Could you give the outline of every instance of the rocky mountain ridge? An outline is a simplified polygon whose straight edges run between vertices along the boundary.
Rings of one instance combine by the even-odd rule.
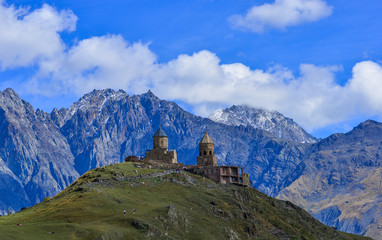
[[[342,203],[330,202],[338,196],[342,199],[349,197],[346,193],[363,196],[373,196],[377,200],[382,195],[373,181],[377,181],[379,175],[380,149],[382,142],[379,127],[380,123],[368,121],[361,124],[348,134],[335,134],[314,144],[302,143],[280,138],[269,132],[247,125],[232,126],[193,115],[185,111],[175,103],[159,99],[150,91],[144,94],[131,96],[123,91],[105,90],[97,90],[85,95],[68,109],[55,109],[49,114],[39,110],[35,111],[30,104],[20,99],[13,90],[7,89],[0,93],[0,131],[3,141],[0,146],[0,207],[2,214],[38,203],[47,196],[53,196],[71,183],[79,176],[90,169],[122,161],[128,155],[144,155],[145,150],[152,148],[152,136],[160,124],[169,137],[169,148],[177,149],[179,161],[186,164],[195,164],[199,140],[207,129],[215,145],[215,151],[220,165],[238,165],[244,167],[245,171],[250,173],[254,187],[271,196],[275,196],[292,201],[308,210],[324,223],[337,226],[342,230],[375,237],[377,229],[382,226],[379,214],[372,210],[380,204],[371,197],[367,201],[376,201],[372,208]],[[348,211],[357,214],[344,214]],[[363,188],[369,189],[362,193]],[[327,209],[320,208],[327,205]]]

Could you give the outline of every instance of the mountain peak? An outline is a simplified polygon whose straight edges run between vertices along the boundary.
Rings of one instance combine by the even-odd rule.
[[[150,89],[145,93],[138,96],[140,96],[150,99],[154,99],[159,100],[159,99]]]
[[[123,98],[128,97],[128,95],[125,91],[121,90],[120,90],[116,92],[115,90],[108,88],[109,89],[97,90],[95,89],[91,92],[86,94],[82,97],[76,102],[68,109],[67,114],[65,118],[66,120],[72,117],[74,113],[78,110],[82,110],[85,111],[91,108],[95,111],[101,111],[103,107],[106,102],[112,99],[117,100],[119,100]]]
[[[95,89],[91,92],[86,94],[82,97],[81,97],[79,101],[86,99],[97,97],[102,95],[103,96],[107,96],[105,97],[112,95],[116,93],[113,89],[107,88],[109,89],[97,90]]]
[[[379,139],[379,137],[382,133],[382,123],[372,120],[368,120],[361,123],[357,126],[353,128],[354,129],[346,134],[346,135],[355,137],[359,138],[368,139]]]
[[[17,112],[20,114],[25,111],[30,113],[34,112],[34,110],[31,104],[26,101],[22,100],[19,96],[13,89],[9,88],[8,88],[1,92],[0,93],[0,97],[1,95],[0,101],[0,105],[4,106],[8,106],[7,108],[8,110],[13,109],[12,111]]]
[[[246,126],[250,126],[270,132],[278,137],[298,142],[314,143],[318,140],[308,133],[301,127],[291,119],[284,116],[280,113],[276,111],[272,111],[261,108],[253,108],[248,106],[242,105],[233,105],[232,107],[224,109],[218,109],[208,117],[215,122],[223,123],[228,125],[239,126],[241,125]]]
[[[15,95],[19,95],[11,88],[6,88],[4,91],[4,93]]]
[[[270,110],[264,109],[266,108],[258,107],[251,107],[247,105],[233,105],[229,108],[225,108],[227,109],[236,110],[242,110],[247,111],[245,110],[252,109],[254,111],[263,112],[278,113],[278,112]]]
[[[361,123],[357,126],[354,128],[358,128],[360,129],[369,127],[374,126],[378,126],[382,125],[382,124],[374,120],[369,120],[371,119],[367,120]]]
[[[20,97],[19,96],[12,88],[6,88],[2,93],[3,96],[6,97],[16,100],[16,99],[21,101]]]

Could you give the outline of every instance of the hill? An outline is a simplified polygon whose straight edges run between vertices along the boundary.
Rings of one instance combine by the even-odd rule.
[[[66,189],[53,198],[9,216],[0,217],[0,239],[7,239],[150,239],[314,239],[367,239],[367,238],[336,231],[320,223],[303,210],[289,202],[273,199],[252,188],[246,188],[233,185],[227,185],[217,184],[200,176],[185,172],[179,173],[152,168],[136,163],[122,163],[94,169],[86,173]]]

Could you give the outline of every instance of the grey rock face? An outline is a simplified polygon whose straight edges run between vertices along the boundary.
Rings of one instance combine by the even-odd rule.
[[[306,143],[313,143],[317,142],[317,139],[308,133],[301,127],[291,119],[285,117],[280,113],[276,111],[270,111],[260,108],[253,108],[241,105],[237,106],[235,105],[229,108],[217,110],[209,116],[211,120],[229,125],[238,126],[242,125],[246,126],[250,126],[264,130],[268,131],[280,138],[297,142]]]
[[[7,193],[1,195],[0,201],[1,211],[3,214],[9,210],[18,210],[23,207],[39,202],[46,196],[51,196],[66,187],[78,177],[78,173],[74,169],[74,158],[70,151],[70,148],[66,140],[62,135],[57,127],[50,119],[49,115],[39,110],[35,111],[30,104],[20,99],[16,93],[11,89],[7,89],[0,93],[0,135],[3,139],[0,142],[0,191]]]

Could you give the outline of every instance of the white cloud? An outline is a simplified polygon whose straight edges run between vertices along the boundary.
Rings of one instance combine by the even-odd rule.
[[[161,97],[181,100],[195,106],[199,113],[206,113],[206,109],[212,109],[208,106],[239,104],[245,104],[256,107],[262,107],[277,110],[293,118],[310,130],[331,123],[346,119],[355,110],[346,107],[348,97],[337,99],[346,89],[335,83],[334,73],[339,67],[320,67],[304,64],[300,66],[301,77],[295,77],[287,68],[275,67],[265,71],[258,69],[252,70],[248,67],[240,63],[228,64],[220,64],[217,56],[209,51],[203,51],[189,56],[181,56],[177,59],[161,66],[158,73],[154,74],[153,88]]]
[[[382,87],[382,66],[373,62],[361,62],[354,66],[353,77],[344,87],[336,83],[335,72],[342,70],[340,66],[321,67],[309,64],[301,64],[299,76],[294,76],[290,70],[277,66],[264,71],[260,69],[252,69],[240,63],[228,64],[220,64],[219,58],[214,54],[208,51],[201,51],[190,56],[182,55],[168,63],[158,66],[152,77],[152,88],[161,98],[180,100],[192,105],[198,113],[205,115],[216,106],[229,106],[233,104],[244,104],[256,107],[262,107],[279,111],[292,118],[309,130],[348,120],[361,112],[367,115],[377,115],[382,116],[382,109],[378,108],[382,103],[382,98],[380,94]]]
[[[29,90],[34,89],[44,93],[49,92],[53,94],[65,92],[75,92],[80,95],[88,92],[93,89],[113,88],[117,89],[121,88],[133,93],[138,93],[146,91],[150,88],[160,97],[165,99],[180,100],[194,107],[195,112],[203,115],[207,115],[218,106],[228,106],[234,104],[243,104],[277,110],[292,118],[309,130],[326,126],[326,125],[345,121],[360,112],[369,115],[382,115],[382,111],[379,107],[382,103],[382,98],[380,94],[382,87],[382,66],[373,62],[361,62],[354,66],[353,77],[344,87],[336,83],[335,74],[342,67],[335,66],[321,67],[309,64],[301,64],[299,76],[295,76],[291,71],[280,66],[275,66],[267,70],[253,69],[240,63],[226,64],[221,64],[219,58],[212,52],[205,50],[189,55],[180,55],[175,59],[166,63],[158,63],[156,55],[150,50],[147,44],[137,43],[129,44],[120,36],[116,35],[95,37],[81,41],[59,57],[41,63],[40,72],[29,86]]]
[[[131,92],[141,92],[147,89],[148,83],[148,74],[154,71],[156,55],[150,51],[147,44],[138,43],[130,44],[118,35],[110,35],[108,36],[94,37],[87,39],[81,41],[66,52],[64,52],[54,58],[40,63],[40,72],[30,83],[29,88],[37,93],[54,95],[58,92],[64,93],[73,92],[80,94],[96,89],[113,88],[121,88],[126,89]]]
[[[253,6],[244,16],[240,15],[234,15],[229,19],[233,27],[238,29],[249,30],[255,32],[260,33],[269,28],[284,29],[289,26],[295,26],[304,23],[316,21],[329,16],[332,12],[332,7],[328,6],[326,2],[322,0],[275,0],[275,2],[268,4],[264,4],[260,6]]]
[[[370,61],[363,61],[355,65],[353,69],[353,78],[349,81],[348,86],[349,89],[354,95],[361,96],[355,99],[357,99],[358,108],[362,111],[366,113],[375,113],[382,116],[382,67],[380,64]]]
[[[45,4],[39,9],[29,12],[27,8],[16,8],[13,6],[6,6],[5,1],[0,1],[0,67],[3,69],[32,65],[37,60],[47,58],[51,58],[64,50],[65,46],[59,33],[65,31],[71,31],[75,30],[77,18],[71,11],[61,11],[59,12],[50,6]]]
[[[377,115],[382,117],[382,65],[369,61],[357,63],[354,67],[352,78],[343,86],[336,82],[335,73],[342,69],[337,66],[317,66],[309,64],[301,64],[299,73],[297,75],[288,69],[277,65],[265,70],[261,69],[253,69],[240,63],[221,64],[218,56],[206,50],[189,55],[183,54],[168,62],[158,64],[157,57],[149,48],[149,44],[137,43],[128,43],[121,35],[110,35],[83,39],[73,46],[67,48],[58,34],[65,30],[74,30],[76,18],[70,11],[58,12],[48,5],[29,13],[24,9],[16,9],[2,4],[0,8],[0,19],[8,21],[6,25],[0,22],[1,32],[12,32],[14,38],[27,38],[16,40],[15,44],[5,41],[6,37],[0,35],[0,48],[5,48],[2,44],[6,45],[5,53],[0,50],[0,64],[5,68],[36,64],[39,70],[27,84],[26,91],[53,96],[71,93],[81,95],[95,89],[111,88],[124,89],[131,93],[141,93],[150,89],[161,98],[182,101],[194,107],[196,113],[207,115],[218,106],[229,106],[233,104],[243,104],[277,110],[292,118],[309,130],[345,121],[356,115],[361,113],[367,116]],[[31,31],[32,36],[23,36],[23,31]],[[36,35],[32,35],[33,30],[37,31]]]

